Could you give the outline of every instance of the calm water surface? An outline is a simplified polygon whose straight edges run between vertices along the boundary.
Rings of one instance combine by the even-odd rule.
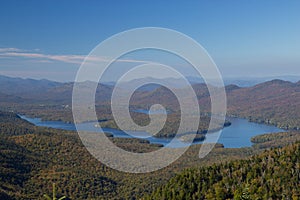
[[[219,139],[218,138],[218,143],[222,143],[226,148],[235,148],[248,147],[252,145],[251,140],[250,142],[251,137],[262,134],[267,133],[281,132],[285,130],[276,127],[267,125],[254,123],[249,121],[245,119],[235,118],[228,118],[232,125],[223,129]],[[114,137],[125,138],[133,138],[135,135],[139,138],[147,139],[150,143],[168,145],[171,139],[166,138],[162,138],[148,137],[149,135],[144,132],[135,132],[131,131],[129,135],[122,131],[114,129],[108,128],[103,128],[103,131],[113,133]],[[58,129],[71,130],[76,130],[75,124],[70,124],[59,121],[43,121],[39,118],[29,118],[25,116],[19,116],[22,118],[38,126],[49,127]],[[95,127],[96,122],[89,122],[87,123],[82,123],[78,125],[78,129],[83,131],[101,132],[99,128]],[[173,148],[177,148],[187,146],[187,144],[175,138],[172,146],[167,146]],[[209,141],[214,138],[219,134],[217,133],[211,133],[206,135],[207,141]],[[199,144],[203,142],[196,142],[193,144]]]

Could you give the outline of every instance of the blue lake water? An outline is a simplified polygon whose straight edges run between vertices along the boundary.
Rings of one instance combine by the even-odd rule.
[[[232,125],[223,129],[219,138],[217,142],[223,144],[225,148],[233,148],[250,147],[252,144],[250,140],[252,136],[268,133],[280,132],[285,131],[276,127],[263,124],[259,124],[251,122],[245,119],[235,118],[228,118]],[[130,135],[122,131],[114,129],[108,128],[101,129],[106,132],[113,133],[114,137],[125,138],[132,138],[135,136],[139,136],[138,138],[146,139],[151,143],[158,144],[162,144],[167,147],[176,148],[187,146],[187,144],[175,138],[172,146],[167,146],[172,139],[166,138],[146,137],[149,136],[147,133],[139,132],[134,132],[132,131]],[[75,124],[70,124],[59,121],[43,121],[38,118],[29,118],[25,116],[19,116],[37,126],[49,127],[58,129],[71,130],[76,130]],[[88,122],[86,123],[82,123],[78,125],[78,130],[83,131],[100,132],[99,128],[95,127],[96,122]],[[208,141],[218,136],[217,132],[215,133],[210,133],[206,135]],[[193,144],[200,144],[203,142],[196,142]]]

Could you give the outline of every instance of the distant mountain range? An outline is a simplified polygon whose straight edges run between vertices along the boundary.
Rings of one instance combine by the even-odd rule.
[[[261,83],[277,79],[293,82],[296,82],[300,80],[300,76],[294,76],[290,75],[292,76],[278,76],[256,77],[243,77],[227,78],[223,78],[224,84],[225,85],[232,85],[230,84],[236,85],[240,87],[250,87],[255,85]],[[158,79],[150,77],[146,77],[148,78],[139,79],[135,79],[130,81],[125,82],[121,82],[124,88],[133,87],[133,86],[147,82],[157,82],[165,84],[168,84],[173,86],[173,88],[181,88],[186,86],[186,82],[181,79],[177,78],[172,78]],[[204,79],[200,77],[197,77],[189,76],[185,78],[187,79],[187,81],[192,85],[201,83],[205,83]],[[140,90],[152,90],[158,87],[160,87],[156,84],[148,84],[148,85],[141,87]],[[115,85],[115,82],[114,82],[103,83],[111,86]]]
[[[56,87],[62,84],[62,83],[52,81],[44,79],[40,80],[31,79],[15,78],[0,75],[0,92],[3,93],[13,95],[17,95],[29,93],[42,92],[47,90],[48,89]]]
[[[29,92],[31,93],[33,92],[38,93],[48,91],[48,90],[69,85],[70,83],[57,82],[45,79],[38,80],[34,79],[28,79],[11,77],[0,75],[0,93],[3,93],[13,95],[18,94],[16,95],[22,94],[24,95]],[[136,79],[129,81],[120,83],[121,87],[128,88],[132,87],[138,84],[142,84],[146,82],[150,82],[150,84],[145,85],[138,89],[141,91],[148,91],[153,90],[161,86],[157,84],[152,84],[157,82],[168,85],[172,85],[174,89],[175,88],[181,88],[186,86],[185,82],[178,78],[172,78],[158,79],[150,77],[140,79]],[[247,77],[227,78],[223,78],[224,85],[236,85],[240,87],[250,87],[258,84],[276,79],[292,82],[297,82],[300,80],[300,76],[291,76],[280,76],[258,77]],[[188,76],[186,77],[190,84],[194,85],[195,84],[204,83],[203,79],[199,77]],[[114,86],[115,82],[105,82],[101,85]]]
[[[290,76],[285,78],[293,79],[294,82],[276,79],[251,86],[245,87],[235,84],[229,84],[225,87],[227,94],[228,110],[227,114],[247,118],[253,121],[276,125],[279,127],[289,129],[300,129],[300,81],[296,82],[296,77]],[[33,109],[22,105],[26,104],[37,105],[41,104],[61,107],[62,106],[72,104],[72,95],[73,83],[64,83],[54,82],[47,80],[39,80],[15,78],[0,76],[0,108],[6,109],[10,108],[14,108],[21,105],[23,110]],[[178,102],[173,93],[168,89],[159,85],[152,84],[144,86],[134,93],[130,103],[134,106],[147,108],[155,103],[159,103],[171,109],[178,110],[179,106]],[[192,84],[197,96],[201,110],[209,112],[210,106],[210,100],[208,91],[206,85],[200,82]],[[99,84],[96,96],[96,105],[109,107],[110,103],[110,99],[114,86]],[[175,90],[184,90],[185,87],[176,79],[165,79],[164,83],[172,85],[174,81]],[[122,84],[122,88],[126,89],[131,87],[136,83],[142,83],[143,81],[156,82],[151,78],[144,80],[135,80]],[[58,113],[57,109],[49,111],[41,116],[51,115],[51,112]],[[84,82],[82,86],[89,88],[91,82]],[[60,120],[64,120],[65,110],[62,110]],[[43,110],[39,111],[36,107],[36,112],[42,113]],[[265,79],[256,79],[256,81],[261,81]],[[46,109],[55,109],[50,106]],[[67,116],[71,116],[70,112]],[[66,121],[71,121],[71,118]],[[53,117],[50,119],[57,119]]]

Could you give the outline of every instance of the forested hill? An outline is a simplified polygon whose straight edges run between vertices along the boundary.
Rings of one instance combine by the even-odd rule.
[[[35,132],[34,131],[34,125],[22,119],[17,115],[15,113],[7,112],[0,111],[0,136],[7,137],[15,135],[21,135],[31,133]]]
[[[186,170],[170,180],[168,183],[158,189],[150,196],[144,199],[171,199],[169,200],[193,199],[197,200],[204,199],[215,199],[219,200],[230,199],[294,199],[292,200],[300,199],[300,143],[299,143],[279,149],[270,150],[246,160],[235,161],[224,164],[214,165],[207,167]]]
[[[249,87],[239,87],[235,85],[227,85],[225,88],[227,95],[227,112],[229,115],[246,118],[252,121],[274,125],[281,128],[292,130],[300,130],[300,81],[295,83],[281,80],[273,80]],[[137,93],[132,97],[132,105],[152,105],[159,96],[159,103],[166,105],[175,110],[179,108],[178,104],[175,100],[172,93],[165,88],[161,87],[154,90],[141,93]],[[193,87],[197,95],[201,111],[210,112],[210,98],[206,84],[195,84]],[[182,88],[177,90],[183,90]]]
[[[229,114],[233,114],[237,116],[244,117],[248,118],[253,121],[271,124],[282,128],[291,129],[300,129],[300,82],[294,83],[289,82],[280,80],[274,80],[268,82],[262,83],[252,87],[246,88],[241,88],[230,91],[227,92],[228,104],[228,110]]]

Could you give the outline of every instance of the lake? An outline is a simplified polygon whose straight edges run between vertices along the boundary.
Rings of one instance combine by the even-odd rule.
[[[220,137],[217,142],[223,144],[225,148],[233,148],[250,147],[252,144],[250,139],[254,136],[267,133],[281,132],[285,131],[285,130],[272,126],[250,122],[246,119],[234,118],[226,118],[232,123],[230,127],[225,127],[222,132]],[[158,144],[162,144],[165,146],[169,143],[171,139],[167,138],[160,138],[152,137],[144,138],[148,134],[141,132],[131,132],[132,135],[129,135],[122,131],[114,129],[108,128],[103,128],[103,131],[111,133],[116,137],[121,138],[133,138],[132,134],[133,135],[140,135],[139,139],[140,138],[147,139],[151,143]],[[31,118],[24,116],[19,116],[22,118],[38,126],[49,127],[58,129],[71,130],[76,130],[75,124],[70,124],[59,121],[43,121],[39,118]],[[78,125],[78,129],[82,131],[100,132],[99,128],[95,127],[96,122],[88,122],[86,123],[82,123]],[[174,148],[178,148],[182,147],[187,146],[187,144],[177,139],[174,139],[174,144],[167,147]],[[214,138],[218,133],[211,133],[207,134],[207,138]],[[200,144],[203,142],[199,141],[192,144]]]

